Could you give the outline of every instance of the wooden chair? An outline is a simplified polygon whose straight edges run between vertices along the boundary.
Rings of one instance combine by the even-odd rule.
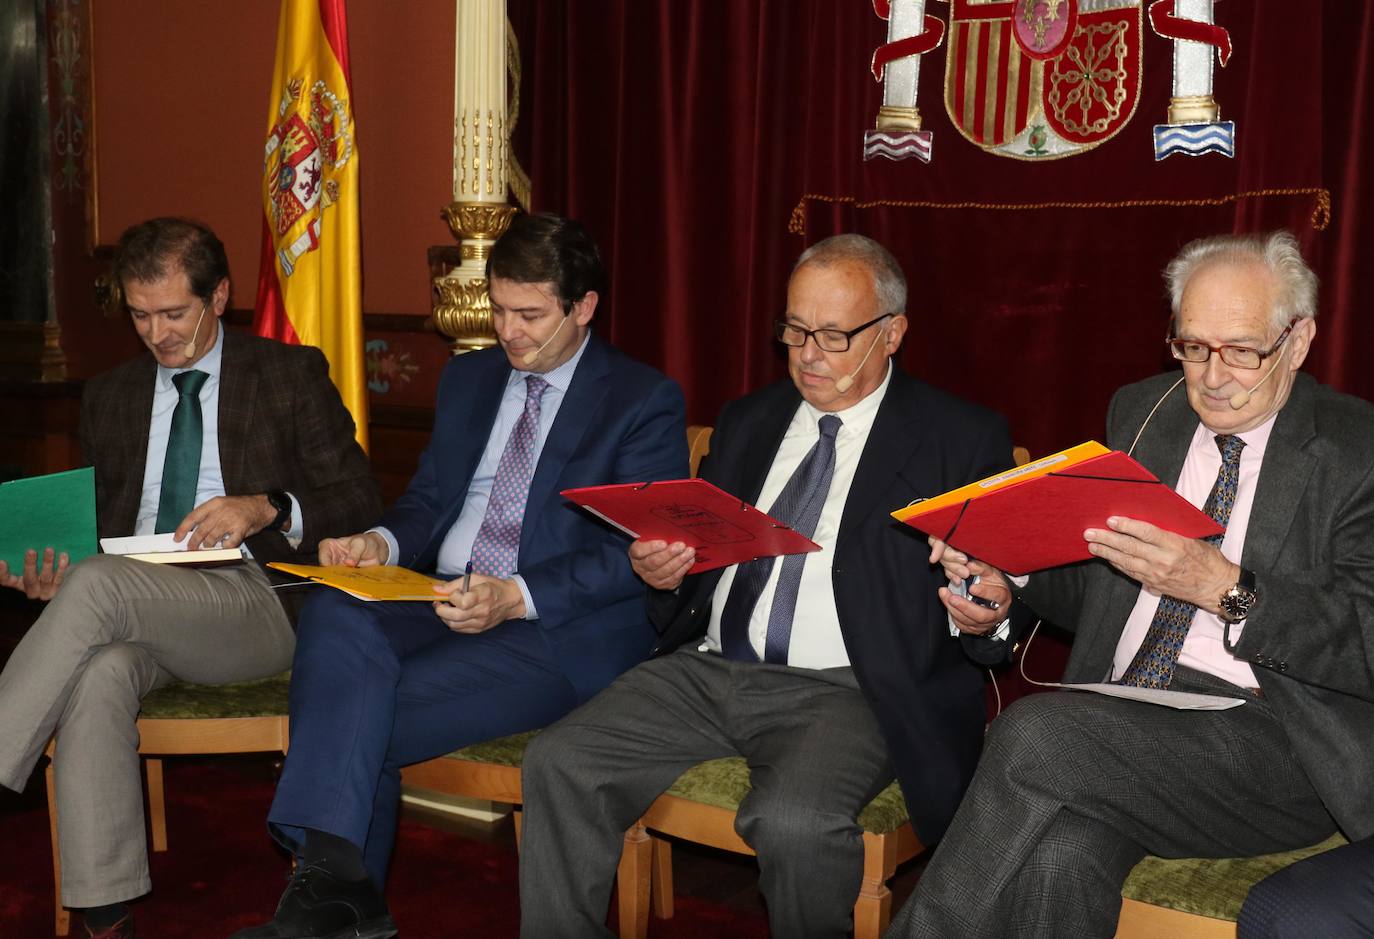
[[[1334,835],[1322,843],[1298,850],[1248,858],[1212,859],[1164,859],[1152,856],[1144,859],[1132,871],[1122,889],[1123,901],[1115,939],[1153,939],[1164,936],[1174,939],[1236,939],[1236,917],[1249,890],[1263,878],[1295,862],[1346,843],[1342,836]]]
[[[253,752],[286,752],[288,743],[287,702],[290,672],[262,679],[219,686],[207,686],[177,683],[151,693],[143,700],[138,727],[140,738],[139,754],[145,754],[152,850],[165,851],[168,845],[161,755],[219,754]],[[58,835],[58,819],[53,768],[49,762],[46,773],[55,891],[55,931],[58,936],[68,935],[71,916],[61,902],[61,862]]]
[[[743,758],[731,757],[704,762],[691,768],[652,804],[639,823],[627,832],[618,877],[620,932],[621,939],[645,939],[650,908],[662,920],[674,915],[670,842],[650,832],[751,856],[755,853],[734,830],[737,807],[749,790],[749,771]],[[854,910],[854,939],[879,939],[891,917],[892,896],[887,884],[898,866],[924,850],[909,822],[906,805],[897,782],[892,783],[858,815],[864,841],[863,878]]]

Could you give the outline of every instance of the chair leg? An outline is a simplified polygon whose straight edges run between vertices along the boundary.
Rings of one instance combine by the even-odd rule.
[[[163,779],[163,765],[160,759],[146,758],[146,769],[148,793],[149,815],[152,839],[152,847],[155,852],[165,852],[168,848],[165,811],[165,799]]]
[[[70,927],[70,913],[63,905],[61,895],[61,864],[58,834],[58,824],[54,772],[50,761],[45,771],[53,867],[55,911],[55,932],[59,937],[68,935]]]
[[[656,919],[671,919],[674,914],[674,898],[672,860],[672,844],[667,839],[651,836],[652,846],[651,873],[650,881],[651,891],[651,907]]]
[[[513,812],[513,820],[517,854],[519,856],[522,844],[522,829],[523,815],[521,807],[516,807]]]
[[[636,822],[625,834],[622,855],[617,872],[617,886],[620,939],[643,939],[647,936],[650,886],[651,840],[642,823]]]
[[[891,915],[892,896],[886,883],[896,871],[896,838],[864,832],[864,868],[859,894],[854,909],[854,939],[879,939],[888,927]]]

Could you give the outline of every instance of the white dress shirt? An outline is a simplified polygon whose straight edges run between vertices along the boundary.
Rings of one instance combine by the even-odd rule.
[[[212,346],[202,358],[186,368],[173,369],[157,366],[142,493],[134,532],[137,536],[154,534],[159,509],[161,484],[173,413],[180,397],[172,378],[185,371],[198,370],[208,375],[199,392],[202,416],[202,448],[194,506],[199,506],[212,498],[226,494],[221,465],[218,437],[218,409],[224,330],[222,322]],[[293,545],[298,545],[303,533],[303,521],[298,501],[292,496],[291,529],[285,533]]]
[[[875,417],[891,381],[891,363],[881,385],[851,408],[833,413],[843,422],[836,436],[835,464],[830,487],[812,538],[822,549],[805,555],[790,639],[787,665],[818,669],[850,666],[841,631],[833,586],[834,551],[844,506]],[[767,511],[819,437],[819,420],[825,413],[804,401],[798,407],[778,449],[756,504]],[[748,624],[749,641],[759,658],[763,658],[769,615],[783,564],[775,562]],[[702,650],[720,651],[720,620],[739,565],[726,568],[713,594],[711,618]]]
[[[531,466],[536,468],[549,433],[589,341],[589,334],[570,359],[549,372],[537,373],[512,369],[498,409],[497,416],[470,484],[460,514],[446,535],[440,547],[437,560],[437,571],[440,576],[451,578],[461,575],[471,557],[471,551],[485,515],[499,462],[511,434],[524,411],[527,392],[526,376],[539,374],[548,384],[540,400],[540,414]],[[516,572],[512,577],[522,593],[526,607],[525,620],[538,619],[536,606],[523,578]],[[382,535],[389,548],[387,564],[400,553],[394,535],[384,527],[372,529]]]

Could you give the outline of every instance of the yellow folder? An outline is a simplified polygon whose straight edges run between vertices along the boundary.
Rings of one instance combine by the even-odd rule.
[[[359,599],[378,601],[434,601],[443,598],[444,594],[436,594],[431,588],[442,581],[406,568],[394,566],[371,566],[367,567],[325,566],[271,562],[266,566],[341,590]]]

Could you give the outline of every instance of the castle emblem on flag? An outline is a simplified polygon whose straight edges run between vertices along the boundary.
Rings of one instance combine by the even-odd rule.
[[[304,83],[299,77],[289,80],[279,101],[276,121],[266,141],[264,169],[272,231],[283,273],[290,277],[300,256],[319,247],[322,213],[337,201],[340,187],[334,175],[346,165],[353,154],[353,140],[347,100],[341,100],[321,81],[316,81],[304,96]]]
[[[1139,99],[1142,69],[1142,0],[951,0],[949,51],[946,57],[945,99],[947,112],[958,129],[971,142],[996,155],[1028,160],[1068,157],[1094,147],[1118,133],[1133,116]]]

